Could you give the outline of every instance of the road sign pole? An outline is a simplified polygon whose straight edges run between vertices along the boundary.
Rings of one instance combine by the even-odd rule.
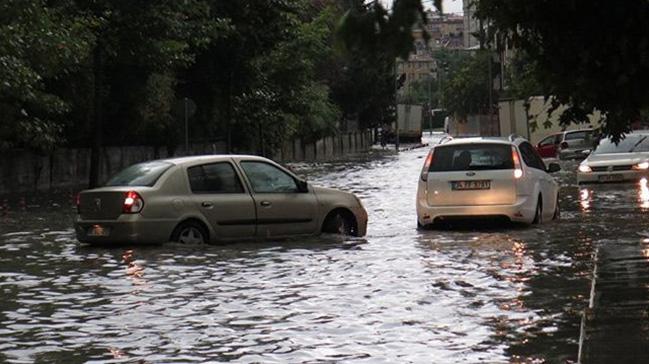
[[[185,153],[189,155],[189,141],[188,134],[189,136],[188,129],[188,99],[186,96],[184,99],[184,112],[185,132]]]

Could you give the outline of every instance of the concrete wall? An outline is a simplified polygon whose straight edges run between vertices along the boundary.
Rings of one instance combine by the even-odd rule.
[[[322,161],[342,158],[350,154],[365,152],[369,149],[372,144],[372,134],[370,130],[337,134],[338,135],[321,139],[313,143],[305,143],[299,139],[286,143],[274,157],[275,160],[286,162],[295,161]]]
[[[463,120],[455,118],[450,118],[448,125],[448,133],[454,137],[464,137],[487,136],[495,136],[499,135],[499,129],[498,120],[495,116],[490,118],[489,115],[469,115]]]
[[[45,190],[64,187],[87,187],[90,164],[90,149],[79,148],[75,149],[61,148],[48,155],[39,155],[25,150],[9,150],[0,155],[0,194],[23,191]],[[285,144],[273,159],[280,161],[320,161],[340,158],[350,154],[367,151],[371,145],[371,131],[341,134],[337,136],[325,138],[314,143],[303,143],[299,139]],[[118,171],[130,165],[143,161],[168,157],[167,151],[163,148],[158,149],[146,146],[130,146],[128,147],[107,147],[102,149],[102,162],[100,166],[100,180],[104,181]],[[176,156],[225,153],[226,147],[224,143],[190,145],[189,154],[181,150]]]
[[[567,126],[561,126],[558,119],[567,106],[563,105],[553,112],[549,114],[550,102],[541,97],[533,97],[528,100],[529,104],[529,117],[525,109],[524,100],[511,100],[499,102],[499,111],[501,135],[506,136],[513,134],[521,135],[526,138],[533,144],[537,143],[546,136],[553,133],[565,130],[573,130],[600,126],[599,122],[602,116],[600,112],[596,111],[589,115],[590,124],[571,124]]]

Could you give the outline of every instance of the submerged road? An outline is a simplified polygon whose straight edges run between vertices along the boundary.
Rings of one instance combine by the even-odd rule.
[[[633,184],[580,187],[575,184],[575,162],[562,162],[563,170],[556,175],[561,184],[561,220],[534,227],[506,226],[473,229],[420,231],[416,229],[415,190],[426,147],[394,155],[382,152],[341,162],[292,164],[292,168],[315,184],[352,191],[360,197],[369,212],[368,236],[358,240],[330,236],[295,240],[229,244],[221,246],[186,246],[175,244],[147,247],[98,248],[80,245],[73,237],[72,191],[28,197],[0,196],[0,362],[202,362],[211,361],[279,363],[333,362],[352,363],[517,363],[576,362],[581,352],[583,362],[610,362],[609,353],[625,354],[614,345],[605,343],[614,324],[617,343],[629,343],[646,334],[647,269],[649,192],[646,185]],[[626,321],[614,315],[612,305],[629,314]],[[637,282],[635,291],[626,290],[630,276]],[[625,330],[623,324],[635,325],[636,331]],[[640,355],[627,352],[630,361]]]

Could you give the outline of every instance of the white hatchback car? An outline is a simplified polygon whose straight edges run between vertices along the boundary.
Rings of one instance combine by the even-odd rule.
[[[520,137],[512,136],[508,138],[468,138],[456,139],[433,147],[427,156],[420,176],[417,194],[417,204],[418,226],[422,227],[458,219],[475,218],[505,218],[513,222],[532,223],[539,223],[547,219],[556,219],[559,214],[558,194],[559,188],[558,184],[550,174],[561,169],[557,163],[550,163],[548,169],[532,145],[526,140]]]

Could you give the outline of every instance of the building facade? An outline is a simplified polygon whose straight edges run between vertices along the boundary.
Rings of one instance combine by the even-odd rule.
[[[480,43],[478,38],[474,35],[480,32],[480,24],[479,20],[475,18],[475,6],[474,4],[475,0],[463,0],[463,20],[464,28],[463,41],[463,45],[465,49],[474,49],[480,47]]]

